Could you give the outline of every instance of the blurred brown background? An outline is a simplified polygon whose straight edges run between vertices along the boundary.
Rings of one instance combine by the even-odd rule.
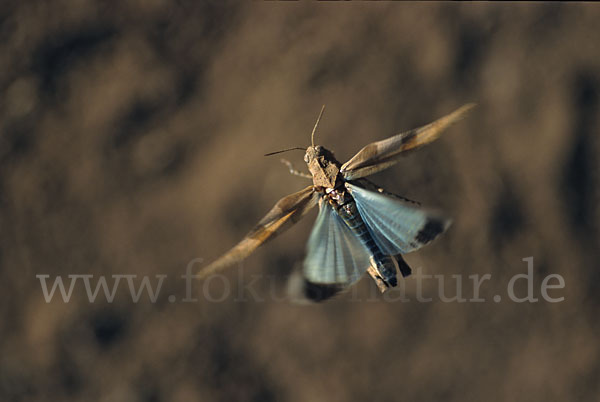
[[[0,401],[363,401],[369,399],[419,401],[595,401],[600,394],[599,293],[598,121],[600,80],[600,7],[595,4],[249,4],[244,6],[188,1],[129,1],[113,2],[5,2],[0,8],[0,284]],[[315,213],[226,274],[233,294],[221,303],[168,303],[166,295],[184,296],[181,276],[192,258],[214,259],[234,245],[279,198],[308,185],[303,179],[291,176],[276,157],[264,158],[263,153],[293,146],[306,146],[321,104],[328,105],[316,138],[343,162],[367,143],[429,122],[472,100],[480,106],[435,143],[372,178],[389,190],[442,209],[455,220],[448,234],[406,260],[429,274],[493,275],[481,288],[485,303],[443,303],[436,299],[436,282],[424,286],[431,303],[416,303],[414,282],[408,281],[407,294],[412,302],[352,301],[351,293],[325,304],[304,307],[272,299],[284,295],[288,276],[301,260]],[[88,302],[81,284],[75,287],[70,303],[44,301],[38,274],[59,275],[168,275],[157,303],[133,303],[123,282],[113,303]],[[513,275],[527,271],[523,258],[534,256],[536,297],[543,277],[554,272],[563,276],[567,286],[550,294],[565,297],[563,303],[511,303],[506,297],[506,284]],[[240,275],[259,275],[250,289],[267,301],[261,302],[237,282]],[[365,278],[356,288],[358,298],[372,298],[374,284]],[[285,155],[304,171],[302,152]],[[237,292],[246,292],[247,302],[235,302]],[[214,281],[211,294],[218,296],[220,284]],[[504,296],[499,304],[490,300],[495,293]],[[447,283],[447,295],[455,294],[453,283]],[[464,296],[473,297],[467,281]]]

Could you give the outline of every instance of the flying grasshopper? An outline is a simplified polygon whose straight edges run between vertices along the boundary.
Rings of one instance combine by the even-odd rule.
[[[311,145],[307,148],[304,156],[310,175],[294,170],[290,162],[284,160],[292,174],[313,180],[311,185],[278,201],[263,219],[230,251],[203,269],[196,277],[201,278],[243,260],[261,245],[288,229],[318,204],[319,212],[308,241],[306,257],[303,264],[304,296],[316,301],[324,300],[347,288],[359,280],[365,272],[369,273],[382,293],[397,285],[397,270],[406,278],[412,271],[401,255],[414,251],[431,242],[449,227],[450,220],[437,213],[421,207],[419,203],[387,192],[364,177],[388,168],[398,162],[400,157],[437,139],[444,130],[462,118],[475,104],[467,104],[453,112],[427,125],[367,145],[344,164],[337,161],[333,153],[322,146],[314,144],[314,136],[324,109],[323,105],[311,134]],[[300,148],[291,149],[270,153],[274,154]]]

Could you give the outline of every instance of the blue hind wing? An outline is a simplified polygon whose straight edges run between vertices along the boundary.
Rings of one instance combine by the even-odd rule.
[[[307,255],[304,262],[304,276],[306,280],[316,284],[338,284],[346,286],[356,282],[364,273],[370,265],[370,253],[337,213],[328,203],[321,199],[319,203],[319,213],[308,241],[307,250]]]
[[[408,201],[382,194],[378,192],[367,190],[355,184],[347,182],[346,187],[354,198],[360,215],[367,226],[375,242],[384,253],[388,255],[404,254],[416,250],[434,240],[437,236],[445,231],[451,222],[437,214],[422,208]]]

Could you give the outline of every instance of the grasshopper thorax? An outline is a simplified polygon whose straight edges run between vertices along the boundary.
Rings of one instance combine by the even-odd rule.
[[[319,145],[308,147],[304,159],[313,177],[313,184],[318,187],[329,188],[334,189],[343,183],[340,171],[341,164],[336,160],[332,152]]]

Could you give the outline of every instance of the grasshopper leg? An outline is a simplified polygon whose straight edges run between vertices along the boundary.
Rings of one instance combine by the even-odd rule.
[[[301,172],[295,169],[294,168],[291,162],[285,159],[281,159],[281,162],[286,165],[289,169],[289,172],[294,175],[305,178],[312,179],[312,176],[308,174],[304,173]]]

